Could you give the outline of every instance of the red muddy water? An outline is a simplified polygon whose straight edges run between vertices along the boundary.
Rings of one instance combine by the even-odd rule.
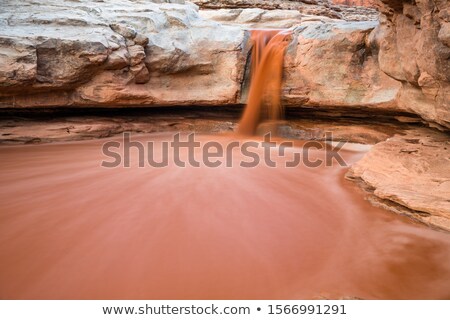
[[[285,51],[291,40],[291,32],[287,30],[251,30],[252,54],[251,68],[252,73],[247,105],[239,125],[238,133],[244,135],[254,135],[258,126],[264,115],[267,120],[279,120],[282,112],[280,97],[282,83],[284,55]]]
[[[279,167],[271,168],[262,163],[255,168],[227,167],[210,168],[176,167],[172,162],[167,168],[137,167],[137,154],[133,156],[131,168],[104,168],[100,166],[102,160],[112,161],[101,153],[102,140],[30,146],[0,146],[0,298],[5,299],[288,299],[326,297],[395,298],[450,298],[450,238],[448,234],[431,230],[370,205],[350,182],[344,180],[343,175],[346,169],[340,166],[312,168],[302,165],[292,168],[284,168],[284,157],[273,158]],[[217,141],[226,146],[233,137],[203,136],[200,141]],[[168,134],[140,137],[144,141],[171,141],[172,137]],[[361,158],[362,152],[341,152],[349,164]],[[236,148],[233,153],[235,163],[246,158]],[[323,150],[315,150],[310,157],[323,156]]]

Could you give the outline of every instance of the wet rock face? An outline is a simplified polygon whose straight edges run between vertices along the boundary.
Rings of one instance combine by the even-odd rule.
[[[437,123],[442,126],[450,128],[450,4],[447,0],[442,1],[422,0],[416,2],[393,0],[382,0],[381,12],[383,13],[379,27],[374,31],[373,40],[375,46],[379,48],[379,61],[380,67],[387,75],[402,82],[402,87],[399,93],[398,102],[399,108],[421,115],[424,119]]]
[[[41,2],[24,0],[19,7],[16,1],[7,0],[2,3],[0,15],[0,107],[18,107],[76,105],[127,105],[131,104],[166,105],[232,104],[236,102],[242,80],[246,56],[242,49],[244,33],[240,28],[221,25],[201,18],[195,5],[178,0],[154,1],[121,1],[94,2],[86,0],[67,2],[62,6],[60,1],[48,0]]]

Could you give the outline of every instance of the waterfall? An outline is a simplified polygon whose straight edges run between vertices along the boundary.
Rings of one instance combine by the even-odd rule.
[[[283,71],[284,55],[291,38],[291,31],[285,30],[251,30],[252,51],[251,68],[251,80],[247,105],[239,124],[238,133],[242,135],[251,135],[255,134],[257,127],[264,115],[267,120],[278,121],[282,115],[281,96],[281,90]]]

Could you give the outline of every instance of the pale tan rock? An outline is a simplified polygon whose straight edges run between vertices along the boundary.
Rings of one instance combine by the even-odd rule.
[[[285,66],[286,70],[285,74],[284,99],[286,105],[303,105],[321,108],[325,107],[335,109],[342,107],[348,107],[384,110],[395,110],[397,94],[401,84],[387,76],[379,69],[376,55],[366,43],[367,37],[377,24],[372,22],[334,22],[332,23],[309,23],[298,28],[296,45],[288,49]]]
[[[115,0],[100,2],[85,0],[61,2],[56,0],[35,1],[24,0],[19,7],[14,0],[4,0],[0,13],[0,81],[0,107],[16,107],[89,105],[94,106],[107,104],[124,106],[140,104],[151,105],[197,105],[236,104],[240,93],[247,53],[242,46],[245,32],[237,27],[225,26],[201,18],[198,13],[198,6],[182,1],[147,1]]]
[[[441,1],[423,0],[415,2],[414,4],[396,0],[382,0],[381,10],[383,14],[380,25],[374,32],[377,33],[379,53],[378,58],[381,69],[390,76],[403,82],[398,97],[398,107],[406,111],[418,114],[429,122],[434,122],[441,126],[450,128],[450,72],[449,13],[450,4],[448,0]]]
[[[36,46],[37,63],[37,70],[36,81],[42,86],[61,87],[77,83],[87,82],[93,74],[97,72],[99,67],[107,60],[108,56],[107,48],[101,43],[92,42],[86,43],[79,41],[64,40],[58,39],[50,39],[41,43]]]
[[[5,0],[0,15],[0,107],[68,106],[185,105],[233,105],[245,102],[245,92],[241,92],[248,82],[244,73],[250,47],[245,29],[256,27],[290,27],[296,30],[294,40],[286,55],[283,99],[286,105],[299,107],[303,106],[329,110],[374,110],[415,113],[434,126],[449,127],[450,99],[446,30],[449,19],[447,1],[437,3],[438,9],[431,13],[432,3],[425,0],[415,5],[388,1],[379,28],[376,22],[345,22],[322,16],[305,15],[307,7],[318,14],[322,7],[343,13],[324,0],[312,5],[302,1],[285,1],[277,7],[277,2],[254,1],[260,4],[256,9],[245,9],[242,1],[214,1],[220,8],[237,5],[238,9],[208,11],[211,16],[207,19],[204,11],[189,2],[177,1],[148,1],[112,0],[107,2],[73,1],[61,3],[56,0],[35,1],[23,0],[24,6],[16,6],[14,0]],[[292,10],[281,10],[286,6],[297,6]]]
[[[415,129],[406,131],[406,134],[396,135],[384,142],[377,144],[359,161],[353,165],[347,174],[348,178],[362,182],[368,191],[377,197],[372,199],[380,205],[399,213],[407,215],[432,226],[450,231],[450,137],[444,133],[429,129]]]
[[[216,21],[222,24],[236,25],[249,29],[268,28],[266,29],[275,28],[290,28],[301,24],[303,15],[299,11],[291,10],[265,10],[257,8],[248,8],[244,9],[229,9],[207,10],[201,10],[199,13],[203,18]]]
[[[258,9],[266,11],[293,11],[298,12],[304,15],[311,15],[325,17],[335,19],[342,19],[350,21],[357,21],[376,20],[378,15],[375,9],[369,8],[359,7],[339,6],[333,5],[331,1],[327,0],[191,0],[195,3],[203,10],[209,10],[207,11],[222,9],[232,10],[241,9]],[[264,18],[263,20],[259,22],[264,22]]]

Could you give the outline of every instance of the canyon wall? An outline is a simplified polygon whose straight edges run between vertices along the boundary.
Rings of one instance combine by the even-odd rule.
[[[330,22],[328,23],[306,23],[297,29],[298,31],[297,45],[293,46],[288,52],[285,65],[286,71],[286,78],[284,92],[284,100],[286,105],[300,105],[313,108],[323,108],[337,111],[348,108],[355,110],[398,110],[396,100],[397,95],[400,88],[400,83],[383,73],[378,66],[378,56],[376,51],[371,50],[367,43],[371,33],[378,24],[377,22]]]
[[[354,6],[373,7],[373,8],[377,7],[377,0],[332,0],[332,3],[338,5]]]
[[[378,58],[381,70],[394,79],[398,80],[402,85],[397,101],[399,109],[418,114],[428,121],[437,123],[442,126],[450,128],[450,3],[446,0],[435,1],[431,0],[403,1],[397,0],[382,0],[381,10],[382,14],[379,25],[371,36],[371,45],[379,51]]]
[[[263,10],[270,11],[287,11],[299,13],[303,16],[318,16],[336,19],[342,19],[355,21],[362,20],[376,20],[378,16],[377,11],[371,8],[361,8],[353,6],[342,6],[336,5],[330,0],[190,0],[200,7],[203,11],[212,11],[233,10],[234,13],[237,14],[244,9],[260,9],[252,12],[260,13],[253,15],[255,19],[260,19],[262,14],[265,14]]]
[[[4,0],[0,17],[0,108],[79,106],[103,106],[238,105],[245,102],[250,45],[247,30],[251,28],[293,28],[293,41],[286,54],[283,102],[289,106],[316,108],[339,112],[351,110],[366,113],[373,110],[415,113],[430,123],[450,128],[449,69],[449,6],[447,1],[419,1],[415,3],[383,0],[381,21],[351,21],[345,7],[331,5],[327,0],[279,1],[197,0],[195,4],[181,0],[113,0],[106,2],[48,0],[38,3],[31,0],[24,0],[20,6],[13,0]],[[371,13],[362,8],[355,19],[370,18]]]
[[[74,2],[70,1],[49,0],[39,3],[29,0],[24,0],[19,7],[16,0],[5,0],[0,15],[0,106],[5,107],[96,106],[144,105],[217,105],[236,104],[245,67],[245,57],[243,53],[244,31],[237,27],[225,26],[202,19],[198,14],[198,8],[194,4],[176,0],[166,1],[115,0],[104,2],[82,0]]]

